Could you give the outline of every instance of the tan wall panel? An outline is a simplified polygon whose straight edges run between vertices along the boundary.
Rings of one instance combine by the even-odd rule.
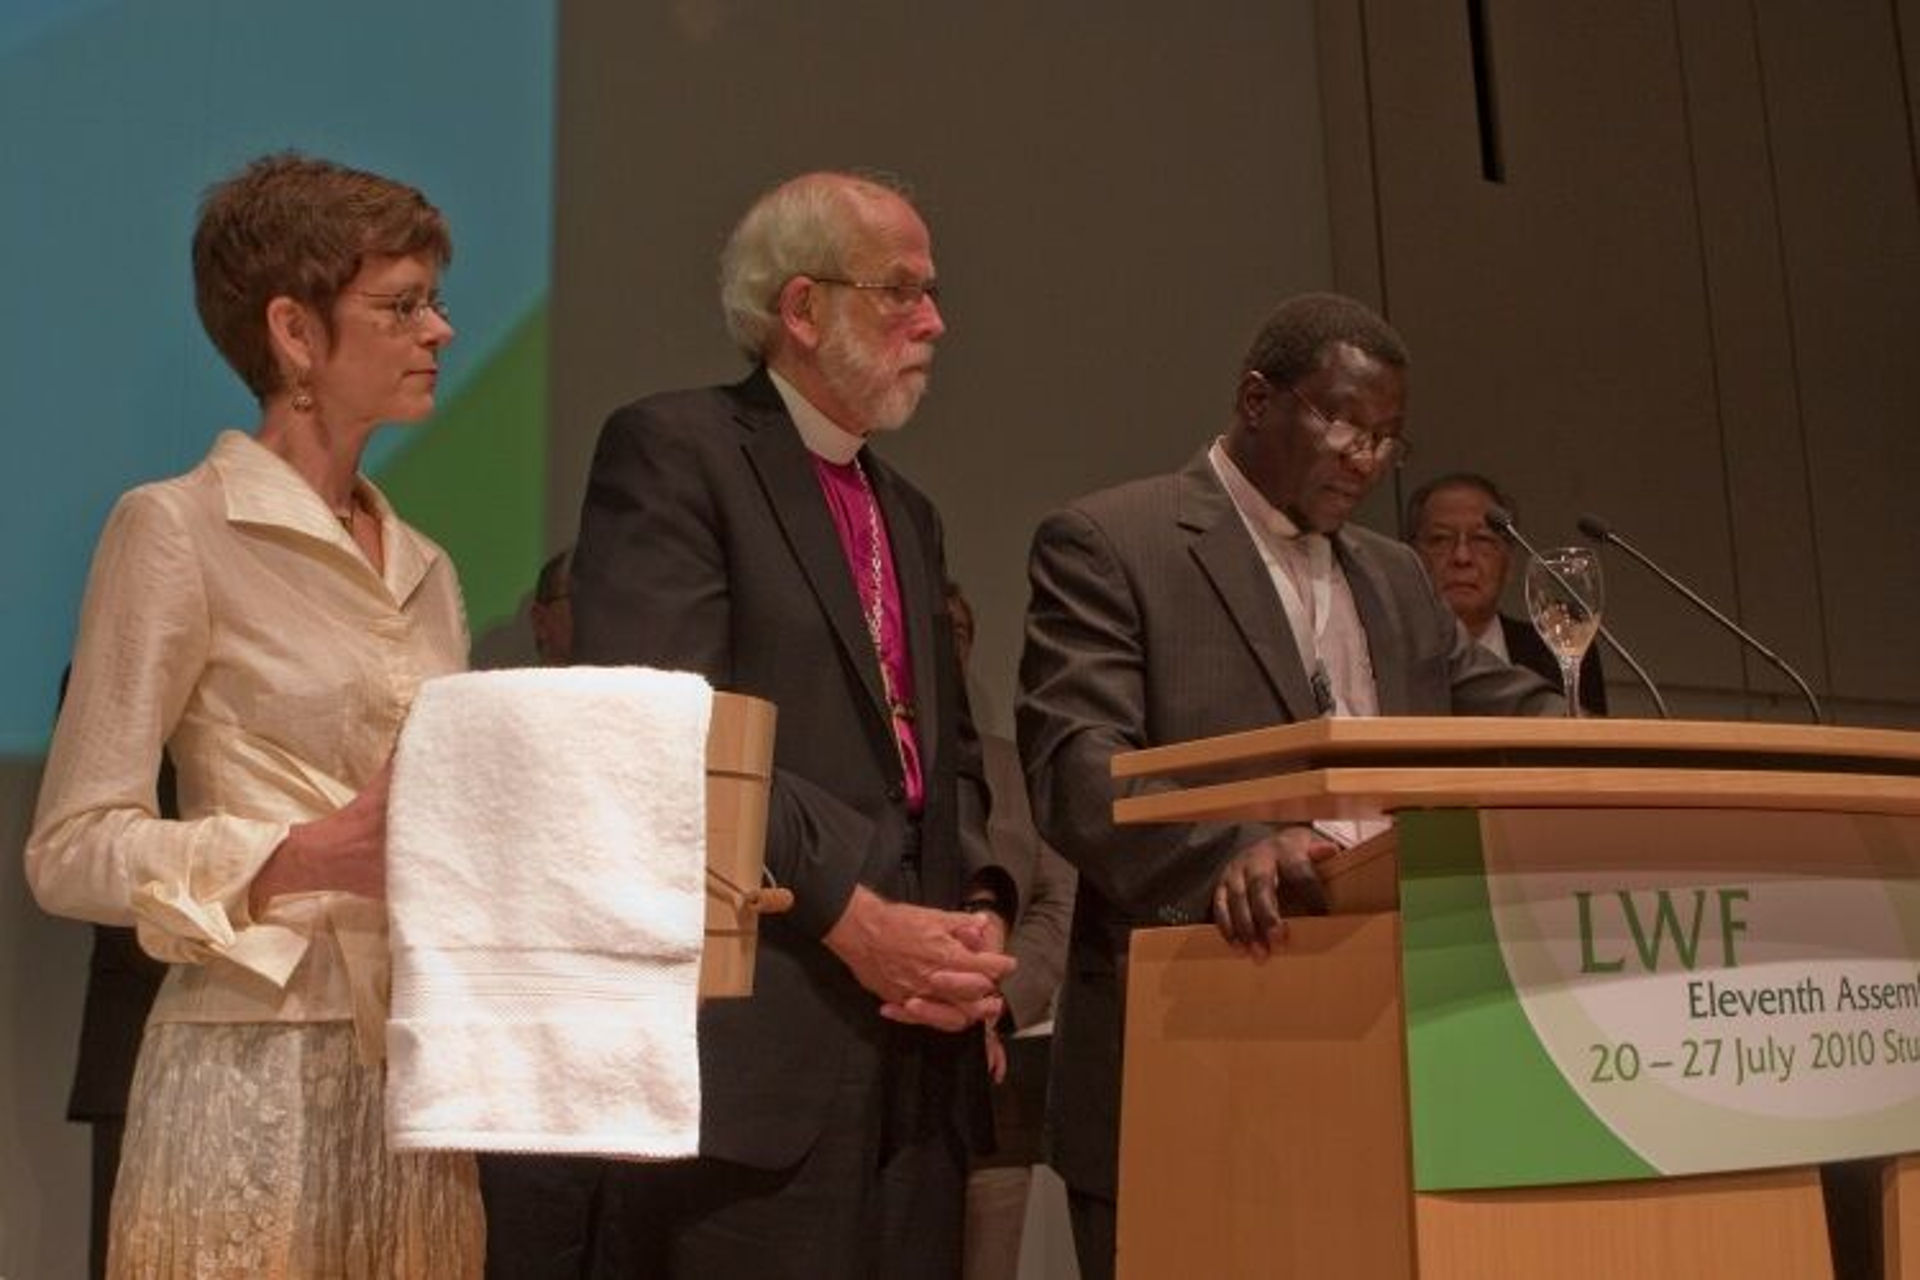
[[[1828,683],[1810,500],[1795,386],[1792,331],[1778,224],[1772,213],[1775,184],[1769,150],[1765,91],[1750,6],[1742,0],[1707,0],[1675,7],[1687,93],[1686,103],[1714,366],[1712,384],[1725,451],[1724,464],[1733,538],[1729,547],[1736,586],[1724,605],[1811,680]],[[1750,685],[1786,692],[1788,682],[1755,656],[1744,658]]]
[[[1920,173],[1920,0],[1898,0],[1894,7],[1895,20],[1900,36],[1900,53],[1906,102],[1909,115],[1909,144],[1913,151],[1913,161],[1916,171]]]
[[[1568,537],[1578,512],[1594,509],[1755,630],[1834,698],[1839,719],[1878,723],[1920,722],[1920,542],[1897,499],[1920,471],[1920,361],[1913,357],[1920,284],[1911,101],[1901,94],[1902,38],[1894,4],[1756,6],[1724,0],[1484,6],[1505,181],[1483,176],[1467,4],[1443,0],[1325,0],[1363,45],[1365,132],[1349,106],[1352,86],[1329,90],[1329,129],[1353,146],[1364,137],[1377,164],[1380,292],[1414,347],[1417,455],[1402,485],[1457,466],[1490,471],[1509,485],[1536,542]],[[1789,686],[1618,555],[1609,555],[1609,617],[1684,710],[1788,719],[1803,714]],[[1364,183],[1332,183],[1337,265],[1369,281],[1358,219],[1342,214]]]
[[[1489,471],[1508,485],[1530,537],[1541,544],[1571,541],[1577,514],[1592,509],[1614,520],[1721,599],[1731,594],[1729,544],[1695,214],[1690,190],[1678,52],[1667,6],[1643,1],[1605,6],[1487,6],[1505,182],[1483,177],[1465,4],[1413,3],[1368,5],[1387,293],[1416,353],[1415,407],[1420,452],[1410,479],[1460,467]],[[1642,574],[1612,563],[1607,607],[1620,632],[1663,683],[1739,683],[1736,649],[1690,619]]]
[[[552,536],[571,536],[593,438],[607,410],[638,393],[738,376],[744,367],[726,348],[713,295],[714,259],[726,230],[759,188],[808,166],[869,164],[894,168],[915,180],[932,223],[949,327],[931,395],[913,425],[883,446],[942,506],[951,560],[981,616],[977,663],[989,722],[1007,724],[1025,595],[1025,559],[1031,531],[1044,511],[1090,488],[1179,465],[1225,422],[1236,363],[1252,328],[1279,295],[1331,283],[1312,0],[1229,0],[1196,14],[1168,7],[998,2],[930,8],[825,1],[804,6],[569,4],[563,8],[553,375]]]
[[[1335,280],[1339,289],[1378,308],[1386,307],[1374,183],[1376,171],[1370,113],[1367,32],[1361,6],[1354,0],[1315,0],[1325,139],[1326,176]]]
[[[1778,216],[1792,316],[1794,364],[1815,518],[1815,541],[1833,688],[1842,694],[1920,700],[1920,530],[1916,529],[1913,495],[1920,468],[1920,205],[1916,201],[1913,136],[1892,4],[1801,4],[1757,5],[1758,37],[1778,194]]]

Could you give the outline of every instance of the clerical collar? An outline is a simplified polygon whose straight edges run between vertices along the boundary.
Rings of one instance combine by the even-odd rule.
[[[851,463],[865,443],[865,438],[845,431],[812,403],[777,372],[769,368],[769,376],[796,426],[808,451],[830,462],[843,466]]]
[[[1208,459],[1234,505],[1243,516],[1270,536],[1285,541],[1297,540],[1307,532],[1300,529],[1285,512],[1273,506],[1242,472],[1226,450],[1224,437],[1219,437],[1210,447]]]

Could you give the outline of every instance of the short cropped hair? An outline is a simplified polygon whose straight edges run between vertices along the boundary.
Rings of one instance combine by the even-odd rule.
[[[1462,488],[1474,490],[1484,495],[1490,502],[1517,518],[1517,512],[1513,503],[1491,478],[1479,473],[1461,471],[1444,474],[1428,481],[1417,488],[1408,499],[1402,533],[1405,540],[1410,541],[1417,536],[1427,503],[1434,494],[1444,490]]]
[[[255,396],[262,401],[280,388],[284,377],[274,357],[265,319],[267,305],[274,297],[287,296],[316,310],[331,336],[336,300],[369,256],[424,256],[444,267],[453,255],[445,217],[417,189],[393,180],[290,151],[258,158],[236,174],[210,188],[202,201],[192,247],[196,307],[209,338]]]
[[[1345,343],[1390,366],[1405,370],[1410,359],[1400,334],[1372,309],[1351,298],[1331,293],[1309,293],[1286,299],[1266,319],[1250,345],[1242,362],[1241,373],[1256,372],[1277,385],[1289,385],[1320,369],[1332,344]]]
[[[842,273],[861,226],[859,201],[887,194],[912,204],[911,190],[901,179],[884,173],[824,171],[799,175],[759,196],[731,233],[720,258],[720,298],[729,337],[751,361],[767,357],[778,325],[777,299],[787,281],[798,275],[830,275]]]

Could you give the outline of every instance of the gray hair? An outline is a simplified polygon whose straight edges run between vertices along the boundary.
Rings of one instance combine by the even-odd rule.
[[[1490,504],[1505,509],[1510,516],[1517,516],[1517,507],[1491,478],[1477,472],[1457,471],[1444,474],[1427,481],[1414,491],[1407,504],[1402,532],[1403,539],[1410,542],[1418,537],[1428,503],[1435,494],[1452,489],[1464,489],[1481,493]]]
[[[720,257],[720,299],[729,337],[750,360],[765,359],[778,327],[778,296],[787,281],[798,275],[827,275],[842,272],[860,228],[861,202],[885,195],[911,202],[911,192],[903,181],[879,172],[823,171],[804,174],[780,184],[758,198],[731,233]]]

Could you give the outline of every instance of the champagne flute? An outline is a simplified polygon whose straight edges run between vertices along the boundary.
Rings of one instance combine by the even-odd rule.
[[[1604,590],[1599,558],[1594,548],[1564,547],[1541,550],[1528,564],[1525,577],[1525,596],[1535,629],[1554,654],[1560,668],[1569,716],[1579,716],[1578,674],[1583,657],[1600,627]]]

